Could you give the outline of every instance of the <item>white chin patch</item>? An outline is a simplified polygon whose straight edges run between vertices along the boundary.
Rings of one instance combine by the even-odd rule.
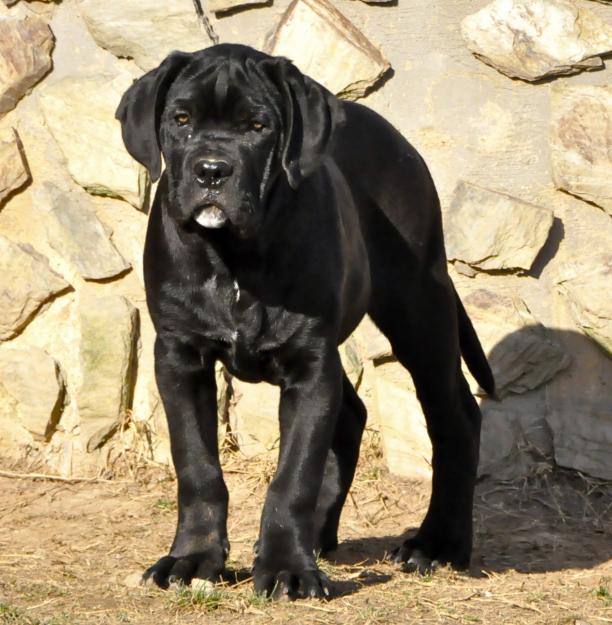
[[[206,228],[221,228],[227,221],[227,217],[221,209],[213,205],[209,205],[199,210],[195,217],[197,223]]]

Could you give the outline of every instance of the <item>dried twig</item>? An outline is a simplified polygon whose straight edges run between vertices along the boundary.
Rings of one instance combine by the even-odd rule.
[[[39,473],[23,473],[0,470],[0,477],[3,477],[15,479],[41,479],[51,481],[59,481],[69,483],[77,483],[81,482],[96,483],[102,483],[123,484],[132,483],[131,481],[121,480],[113,480],[96,477],[66,477],[58,475]]]

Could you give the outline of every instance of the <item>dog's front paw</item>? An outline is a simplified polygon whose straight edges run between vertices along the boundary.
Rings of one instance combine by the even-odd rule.
[[[330,582],[326,575],[313,564],[311,567],[286,567],[286,568],[267,566],[257,557],[253,569],[254,586],[256,593],[275,599],[287,598],[293,600],[300,598],[316,598],[323,599],[330,596]]]
[[[189,585],[194,578],[209,580],[213,582],[219,581],[224,569],[224,556],[210,550],[182,556],[176,556],[168,555],[163,557],[145,571],[142,579],[144,584],[152,582],[165,590],[173,583],[180,583]]]

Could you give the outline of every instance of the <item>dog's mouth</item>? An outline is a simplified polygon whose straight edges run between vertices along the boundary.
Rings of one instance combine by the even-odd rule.
[[[197,223],[203,227],[213,229],[221,228],[228,222],[228,218],[224,211],[217,204],[207,203],[197,208],[194,213],[194,218]]]

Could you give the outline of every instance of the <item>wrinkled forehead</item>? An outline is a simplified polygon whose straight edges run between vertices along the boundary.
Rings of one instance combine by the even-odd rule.
[[[274,108],[274,88],[256,69],[254,63],[248,64],[242,60],[230,58],[209,59],[196,57],[179,75],[170,88],[166,101],[167,105],[173,103],[195,107],[208,115],[223,117],[236,112],[264,108]]]

